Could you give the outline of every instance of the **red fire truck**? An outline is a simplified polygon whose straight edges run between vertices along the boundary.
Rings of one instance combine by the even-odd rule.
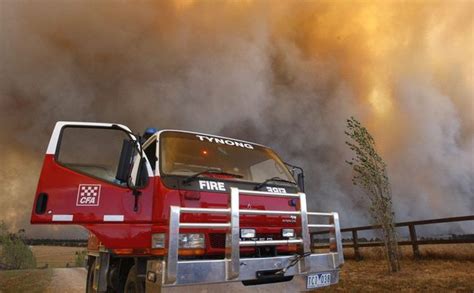
[[[255,143],[213,135],[185,131],[163,130],[148,134],[146,141],[124,125],[108,123],[58,122],[53,131],[44,160],[32,211],[31,224],[69,224],[80,225],[89,230],[87,292],[158,292],[164,289],[186,288],[190,285],[218,288],[219,284],[245,286],[268,286],[278,284],[277,289],[305,290],[337,283],[343,259],[338,213],[307,212],[302,169],[284,163],[270,148]],[[325,251],[315,250],[309,231],[317,228],[329,230],[329,249]]]

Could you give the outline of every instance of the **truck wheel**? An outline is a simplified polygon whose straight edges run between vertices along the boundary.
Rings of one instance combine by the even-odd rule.
[[[93,289],[93,280],[95,265],[95,260],[91,262],[89,262],[87,269],[86,293],[93,293],[97,292]]]
[[[138,276],[137,269],[135,265],[130,268],[125,285],[124,292],[127,293],[144,293],[145,291],[144,281],[139,279]]]

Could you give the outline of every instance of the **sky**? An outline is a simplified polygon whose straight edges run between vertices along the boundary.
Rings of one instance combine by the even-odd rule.
[[[122,123],[139,132],[148,127],[182,129],[234,137],[267,145],[275,149],[284,160],[305,168],[308,199],[311,210],[340,212],[343,227],[368,224],[370,220],[367,211],[367,200],[362,191],[351,185],[351,168],[344,162],[353,156],[345,143],[346,119],[353,116],[362,122],[374,136],[377,149],[387,163],[397,221],[426,219],[474,214],[474,1],[126,1],[24,1],[2,0],[0,5],[0,151],[3,157],[0,172],[0,218],[14,230],[25,228],[31,237],[84,237],[83,229],[67,227],[29,226],[30,212],[45,150],[55,122],[62,120]],[[431,228],[428,233],[471,232],[466,225],[454,224],[446,229]]]

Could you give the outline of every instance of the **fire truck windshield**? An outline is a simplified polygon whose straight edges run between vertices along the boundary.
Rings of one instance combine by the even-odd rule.
[[[223,174],[214,171],[216,177],[231,180],[236,180],[260,183],[270,178],[277,177],[293,182],[295,181],[286,167],[278,156],[270,149],[262,146],[236,140],[206,135],[180,132],[164,131],[160,136],[160,166],[162,175],[172,175],[189,176],[207,170],[221,171]],[[232,174],[234,176],[226,176],[225,173]]]

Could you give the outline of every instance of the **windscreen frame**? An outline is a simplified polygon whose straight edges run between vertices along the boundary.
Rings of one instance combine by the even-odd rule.
[[[160,176],[165,177],[187,177],[187,175],[179,174],[165,173],[163,169],[164,158],[163,153],[164,149],[163,144],[163,135],[166,135],[168,133],[175,133],[193,135],[197,136],[197,135],[215,138],[233,141],[252,145],[252,146],[264,149],[272,154],[273,158],[269,156],[269,159],[273,159],[280,164],[280,165],[285,171],[287,175],[287,179],[295,183],[296,186],[296,181],[292,174],[284,162],[274,150],[266,146],[260,144],[227,137],[187,131],[171,130],[163,130],[159,132],[157,142],[159,147],[158,162],[158,168]],[[215,180],[231,182],[235,182],[251,184],[258,184],[262,182],[260,182],[237,178],[212,178]],[[287,183],[283,185],[290,184]]]

